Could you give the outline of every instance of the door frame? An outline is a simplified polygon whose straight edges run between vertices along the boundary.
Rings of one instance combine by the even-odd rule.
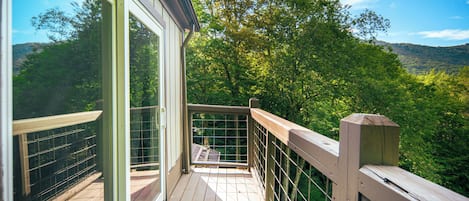
[[[0,59],[1,64],[0,71],[0,147],[0,159],[1,163],[0,165],[1,169],[0,178],[0,199],[5,200],[13,200],[13,148],[12,121],[13,117],[12,108],[13,107],[12,100],[12,54],[12,0],[0,0],[0,24],[1,28],[0,35],[0,46],[1,50]]]
[[[151,31],[158,36],[159,43],[158,47],[159,49],[158,53],[159,53],[159,93],[159,110],[160,114],[159,125],[160,125],[159,132],[159,143],[160,176],[160,184],[161,194],[156,199],[157,201],[161,201],[166,199],[166,168],[166,140],[165,136],[166,130],[166,110],[165,95],[166,91],[165,74],[165,59],[164,54],[165,46],[164,25],[150,13],[140,1],[136,0],[132,0],[129,8],[129,12],[148,28]],[[128,148],[130,151],[130,146]]]
[[[160,44],[160,96],[160,133],[161,137],[160,142],[161,158],[160,156],[161,196],[154,200],[162,200],[166,199],[166,183],[165,179],[166,175],[165,138],[165,125],[166,119],[164,94],[166,86],[164,76],[165,63],[164,50],[165,45],[164,26],[156,20],[138,0],[102,0],[109,3],[103,5],[103,97],[104,101],[103,122],[103,128],[104,148],[104,164],[105,190],[104,192],[106,200],[130,200],[130,87],[129,36],[129,18],[131,13],[154,32],[159,36]]]

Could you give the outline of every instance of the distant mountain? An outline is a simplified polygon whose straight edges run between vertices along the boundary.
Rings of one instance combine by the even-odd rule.
[[[377,41],[376,44],[383,46],[390,47],[394,53],[396,53],[406,69],[411,73],[418,74],[424,73],[434,69],[438,71],[445,71],[452,74],[458,72],[461,67],[469,66],[469,44],[449,47],[435,47],[403,43],[389,43],[381,41]],[[37,51],[42,51],[43,48],[49,44],[46,43],[26,43],[22,44],[13,45],[13,70],[15,75],[19,73],[21,64],[26,60],[27,55]]]
[[[38,51],[42,51],[42,49],[48,44],[44,43],[26,43],[22,44],[19,44],[13,45],[13,72],[15,75],[18,74],[21,69],[20,68],[22,64],[26,59],[27,55]]]
[[[462,45],[449,47],[436,47],[426,46],[404,43],[388,43],[380,41],[375,44],[390,47],[393,52],[397,54],[400,60],[410,73],[419,74],[427,72],[433,69],[440,71],[445,71],[452,74],[457,73],[459,69],[465,66],[469,66],[469,44]]]

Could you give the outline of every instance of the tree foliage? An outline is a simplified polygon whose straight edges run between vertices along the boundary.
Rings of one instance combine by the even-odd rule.
[[[101,42],[101,1],[85,0],[82,5],[74,4],[75,14],[70,16],[64,12],[56,9],[49,10],[32,19],[32,23],[37,29],[46,30],[53,43],[43,47],[43,49],[27,56],[26,60],[22,64],[20,73],[14,77],[14,118],[16,119],[61,114],[68,112],[76,112],[93,109],[101,98]]]

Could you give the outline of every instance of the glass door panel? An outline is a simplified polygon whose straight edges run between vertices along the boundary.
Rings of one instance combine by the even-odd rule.
[[[102,161],[102,138],[101,129],[102,121],[99,117],[102,112],[102,60],[101,55],[102,33],[101,29],[102,17],[100,0],[64,0],[58,1],[12,0],[13,67],[13,98],[14,124],[23,125],[28,122],[35,128],[28,131],[17,129],[13,130],[13,166],[14,200],[68,200],[81,199],[104,200],[103,181],[101,176],[104,171]],[[78,120],[72,125],[65,125],[60,123],[68,121],[73,117]],[[88,186],[77,191],[77,186]],[[43,129],[44,123],[50,126]]]
[[[160,54],[160,37],[136,17],[131,14],[129,18],[129,36],[130,48],[129,52],[130,62],[130,162],[130,176],[131,200],[153,200],[161,195],[161,158],[160,117]]]

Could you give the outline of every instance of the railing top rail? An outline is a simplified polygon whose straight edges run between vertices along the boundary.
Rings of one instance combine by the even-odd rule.
[[[265,128],[277,138],[287,145],[317,169],[333,181],[336,181],[338,174],[337,162],[339,155],[339,141],[334,140],[301,126],[277,116],[258,108],[251,108],[251,117]]]
[[[369,160],[369,153],[361,153],[360,143],[377,146],[381,146],[378,141],[372,141],[383,136],[373,130],[375,126],[382,126],[386,127],[386,139],[388,143],[393,142],[396,140],[392,135],[399,126],[387,118],[379,115],[359,114],[354,114],[342,120],[341,125],[341,140],[343,140],[343,151],[339,159],[339,142],[322,135],[284,119],[258,108],[251,108],[251,115],[253,119],[300,156],[335,183],[342,187],[337,187],[336,196],[342,196],[337,199],[340,200],[344,199],[351,193],[351,197],[355,196],[354,192],[359,192],[371,200],[446,200],[469,201],[469,199],[444,187],[438,185],[398,167],[391,165],[365,165],[359,168],[361,162]],[[384,163],[375,160],[374,162],[365,162],[365,164],[393,164],[391,159],[386,159]],[[343,127],[350,132],[342,133],[343,122],[349,123]],[[351,183],[360,184],[354,189],[350,188]],[[383,153],[387,153],[391,150],[386,149]],[[359,160],[351,163],[348,161],[354,161],[358,157]],[[359,140],[351,138],[367,138]],[[350,125],[358,125],[354,127],[350,127]],[[396,157],[391,154],[390,158]],[[350,148],[352,144],[354,148]],[[349,149],[345,149],[348,145]],[[386,144],[386,146],[393,146]]]
[[[67,114],[42,117],[26,119],[18,120],[13,121],[13,135],[19,135],[28,133],[37,132],[48,130],[85,123],[95,121],[101,115],[102,111],[98,110],[99,111],[94,111],[82,112]]]
[[[302,138],[302,140],[310,142],[322,147],[327,151],[334,155],[338,156],[339,150],[339,142],[306,128],[284,119],[261,109],[255,108],[251,108],[251,114],[253,118],[262,125],[284,143],[288,146],[294,138]]]
[[[130,109],[131,111],[138,110],[151,109],[155,109],[159,107],[159,105],[154,105],[150,106],[138,107],[131,107]]]
[[[366,165],[359,170],[359,191],[364,195],[371,200],[429,200],[439,200],[468,201],[469,199],[457,193],[431,182],[398,167],[394,166],[384,166]]]
[[[215,113],[234,114],[244,114],[248,115],[250,113],[250,109],[249,107],[239,106],[230,106],[214,105],[194,104],[188,104],[188,108],[189,112],[196,112],[211,113]]]

